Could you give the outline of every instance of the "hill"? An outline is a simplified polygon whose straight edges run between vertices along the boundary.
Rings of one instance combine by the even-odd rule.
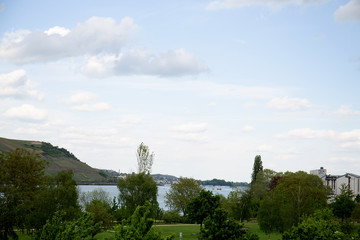
[[[17,148],[24,148],[30,150],[34,150],[40,154],[41,158],[46,160],[48,164],[45,170],[45,174],[49,176],[54,176],[60,171],[70,169],[74,172],[74,176],[75,180],[79,183],[88,183],[94,182],[99,183],[110,182],[114,180],[113,176],[105,171],[97,169],[91,167],[85,163],[80,161],[76,156],[64,148],[60,148],[49,143],[37,141],[16,140],[3,138],[0,138],[0,152],[8,152],[16,149]]]

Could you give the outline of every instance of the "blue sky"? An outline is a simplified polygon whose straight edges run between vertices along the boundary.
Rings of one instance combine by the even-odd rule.
[[[264,167],[279,171],[311,170],[324,166],[331,174],[360,173],[360,47],[360,1],[306,0],[134,1],[0,1],[0,131],[1,137],[45,141],[66,148],[83,161],[94,167],[126,172],[136,171],[136,148],[143,141],[155,154],[153,172],[202,179],[219,178],[232,181],[249,181],[255,156],[261,154]]]

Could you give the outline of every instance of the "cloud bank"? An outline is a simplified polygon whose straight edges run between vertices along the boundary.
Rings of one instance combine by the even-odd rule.
[[[0,75],[0,98],[3,97],[19,98],[21,97],[32,98],[38,100],[42,100],[43,98],[43,94],[34,89],[33,88],[34,83],[30,82],[27,76],[26,71],[22,69],[18,69],[9,73],[1,74]]]
[[[277,0],[221,0],[219,1],[213,1],[208,4],[206,8],[208,10],[228,9],[255,6],[263,6],[271,8],[280,8],[284,7],[288,5],[306,5],[323,3],[329,1],[327,0],[281,0],[283,1]]]
[[[141,47],[129,48],[128,46],[133,43],[133,37],[139,28],[132,18],[128,17],[123,18],[118,24],[113,18],[92,17],[84,22],[79,24],[71,30],[60,26],[55,26],[45,31],[37,31],[19,30],[14,32],[6,33],[1,42],[0,47],[0,57],[9,63],[18,64],[25,64],[54,61],[72,57],[85,57],[85,63],[81,69],[82,73],[89,77],[102,78],[117,75],[151,75],[168,77],[198,74],[207,71],[205,64],[194,54],[182,48],[171,50],[165,53],[154,53]]]
[[[334,16],[335,20],[344,22],[345,21],[360,21],[360,0],[350,0],[346,5],[340,6],[334,14]]]

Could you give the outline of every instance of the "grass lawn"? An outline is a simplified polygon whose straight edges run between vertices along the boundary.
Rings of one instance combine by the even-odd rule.
[[[180,231],[182,234],[182,240],[197,240],[200,228],[200,226],[196,224],[171,224],[169,225],[154,225],[153,227],[162,232],[163,236],[168,236],[174,234],[175,236],[175,240],[180,240]],[[249,231],[253,232],[259,235],[260,240],[267,240],[267,236],[265,233],[261,232],[257,223],[249,222],[244,224],[245,227],[249,228]],[[115,238],[115,233],[113,232],[104,231],[96,235],[93,239],[102,240],[111,240]],[[19,232],[17,233],[20,240],[32,240],[33,238]],[[281,234],[271,234],[271,240],[281,240]]]
[[[258,223],[250,222],[248,222],[243,225],[248,228],[250,232],[256,233],[259,236],[260,240],[266,240],[268,239],[268,235],[267,235],[263,232],[260,229]],[[273,233],[270,235],[270,239],[273,240],[281,240],[281,234],[277,233]]]
[[[200,230],[200,225],[194,224],[176,224],[172,225],[154,225],[154,228],[158,229],[159,231],[163,233],[164,236],[168,236],[174,234],[175,234],[175,240],[179,240],[180,238],[180,231],[182,234],[182,240],[194,240],[198,239],[198,235]]]

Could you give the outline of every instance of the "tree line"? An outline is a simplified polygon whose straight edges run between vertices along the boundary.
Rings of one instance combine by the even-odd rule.
[[[151,226],[158,220],[168,223],[179,222],[196,223],[200,224],[199,239],[238,239],[253,240],[260,239],[257,235],[246,230],[243,224],[245,220],[256,220],[262,230],[270,237],[271,233],[278,232],[287,240],[298,239],[359,239],[353,223],[354,219],[360,220],[360,196],[355,197],[345,185],[341,194],[335,197],[332,202],[328,203],[328,190],[324,186],[319,177],[301,171],[294,173],[290,172],[280,173],[267,169],[263,169],[261,156],[256,156],[251,177],[251,187],[245,190],[235,189],[226,197],[205,190],[197,180],[190,178],[180,178],[178,182],[172,185],[166,196],[166,204],[170,210],[164,212],[159,206],[157,199],[157,186],[150,174],[155,154],[151,153],[149,147],[142,143],[137,148],[138,171],[119,179],[117,186],[120,193],[117,198],[111,199],[106,191],[100,190],[79,194],[78,190],[71,171],[61,171],[53,179],[44,175],[45,163],[35,151],[31,152],[23,149],[17,149],[12,152],[0,154],[0,239],[17,238],[15,230],[24,231],[37,239],[91,239],[99,232],[115,226],[115,239],[147,239],[151,240],[174,239],[174,236],[164,236]]]

